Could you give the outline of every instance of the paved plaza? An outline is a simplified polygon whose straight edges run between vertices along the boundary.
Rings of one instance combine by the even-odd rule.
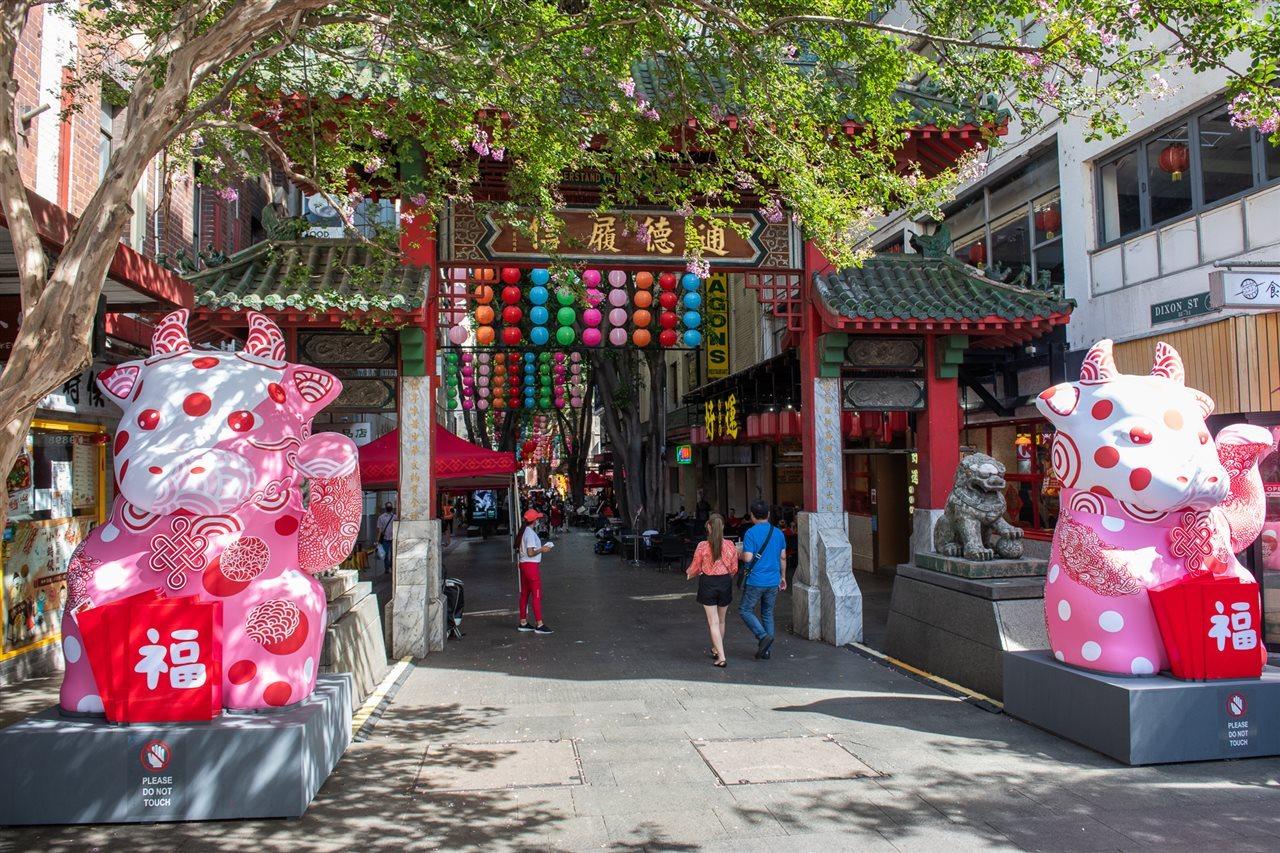
[[[591,554],[591,536],[574,531],[545,560],[546,619],[557,633],[542,637],[515,632],[516,579],[503,539],[458,544],[446,556],[447,571],[467,582],[466,637],[412,669],[383,712],[351,748],[302,820],[139,826],[0,830],[0,848],[28,850],[359,850],[363,849],[747,851],[1006,850],[1273,850],[1280,846],[1280,759],[1132,769],[913,680],[854,652],[781,635],[771,661],[754,661],[751,637],[731,611],[728,669],[716,670],[706,656],[705,621],[683,576]],[[4,722],[53,700],[56,679],[2,691]]]

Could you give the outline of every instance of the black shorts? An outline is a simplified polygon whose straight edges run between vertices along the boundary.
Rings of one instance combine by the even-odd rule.
[[[728,607],[732,601],[733,581],[732,575],[700,575],[696,599],[699,604],[710,606],[717,606]]]

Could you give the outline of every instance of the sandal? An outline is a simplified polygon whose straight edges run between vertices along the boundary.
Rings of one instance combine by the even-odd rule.
[[[721,659],[714,662],[712,665],[718,668],[725,668],[727,664],[727,659]]]

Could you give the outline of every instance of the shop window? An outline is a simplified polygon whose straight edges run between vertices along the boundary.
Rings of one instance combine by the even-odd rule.
[[[3,538],[3,586],[0,593],[3,603],[3,653],[15,653],[56,638],[60,632],[62,610],[66,595],[66,574],[71,555],[92,527],[104,520],[105,432],[94,426],[36,421],[24,449],[8,476],[9,512]]]
[[[1024,285],[1031,285],[1031,246],[1027,208],[1024,206],[1002,217],[992,224],[991,242],[992,265],[1006,281],[1016,281],[1021,278]]]
[[[967,426],[962,433],[962,444],[965,448],[992,456],[1006,466],[1006,484],[1007,520],[1024,529],[1030,538],[1049,539],[1058,516],[1060,486],[1053,477],[1049,456],[1054,431],[1047,421],[1036,419]]]
[[[1142,227],[1137,152],[1130,152],[1102,166],[1100,170],[1101,216],[1104,241],[1111,241],[1139,231]]]
[[[1036,288],[1047,290],[1055,287],[1060,288],[1065,285],[1065,271],[1063,259],[1062,242],[1059,240],[1035,249],[1035,262],[1037,274]]]
[[[1236,195],[1251,188],[1253,183],[1252,131],[1237,129],[1231,125],[1229,111],[1223,109],[1200,118],[1198,134],[1204,203],[1208,204]]]
[[[1146,148],[1148,193],[1151,225],[1156,225],[1189,212],[1192,207],[1191,153],[1187,125],[1183,124],[1168,131],[1147,143]]]

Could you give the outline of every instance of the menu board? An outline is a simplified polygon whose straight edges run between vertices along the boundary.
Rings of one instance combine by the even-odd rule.
[[[71,469],[71,481],[72,505],[75,510],[95,507],[97,500],[97,485],[99,458],[99,448],[95,445],[86,442],[78,441],[73,446],[73,455]]]

